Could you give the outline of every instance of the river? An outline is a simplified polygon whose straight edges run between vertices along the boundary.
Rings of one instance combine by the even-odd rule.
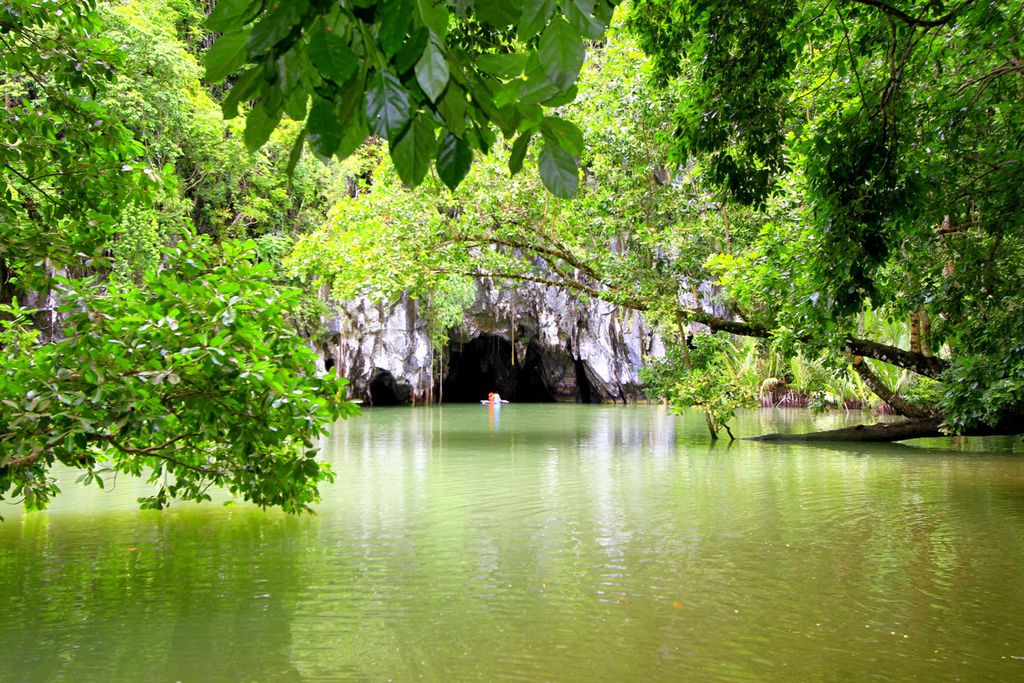
[[[138,511],[134,501],[143,485],[122,479],[104,489],[75,487],[71,473],[51,511],[27,514],[6,505],[0,531],[0,681],[438,681],[861,680],[1024,680],[1024,448],[1019,440],[932,440],[916,446],[781,445],[744,442],[709,444],[700,415],[673,416],[649,406],[506,405],[453,407],[373,409],[333,430],[322,451],[338,473],[314,516],[293,517],[243,506],[178,504],[163,512]],[[805,411],[756,411],[740,416],[733,431],[744,434],[838,426],[858,416],[813,417]]]

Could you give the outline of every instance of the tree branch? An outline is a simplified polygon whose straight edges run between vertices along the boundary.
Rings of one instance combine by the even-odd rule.
[[[878,0],[854,0],[855,3],[870,6],[880,10],[887,15],[914,27],[931,28],[942,26],[952,21],[961,10],[971,3],[972,0],[966,0],[944,16],[931,20],[915,17],[899,9]]]
[[[0,465],[0,468],[18,468],[33,463],[43,453],[43,449],[37,448],[27,455],[9,460],[7,463]]]
[[[530,282],[561,289],[571,289],[594,297],[603,299],[602,292],[576,281],[555,280],[517,273],[489,271],[458,271],[446,269],[435,269],[431,272],[438,274],[451,274],[469,277],[496,279],[505,279]]]
[[[930,417],[929,412],[912,404],[893,391],[874,373],[861,356],[855,356],[852,364],[854,369],[871,391],[874,393],[900,415],[911,418],[925,418]]]
[[[747,440],[788,443],[797,442],[864,442],[886,443],[918,438],[929,438],[951,436],[941,430],[942,420],[941,416],[900,422],[859,425],[839,429],[800,434],[786,434],[774,433],[751,438]],[[1023,428],[1020,422],[1011,420],[994,426],[982,425],[965,430],[961,436],[1003,436],[1020,434]]]
[[[956,88],[956,92],[959,93],[975,84],[983,83],[1009,73],[1024,73],[1024,64],[1014,63],[1014,60],[978,77],[969,80],[961,84]]]
[[[867,357],[900,367],[931,378],[936,379],[950,367],[949,362],[941,358],[908,351],[892,346],[873,341],[848,337],[843,342],[844,350],[854,355]],[[703,311],[689,311],[684,311],[693,320],[708,326],[712,329],[742,336],[768,338],[772,336],[770,329],[749,323],[718,318]],[[805,335],[797,340],[807,343],[812,342],[813,338]]]
[[[547,260],[553,258],[564,261],[586,275],[596,280],[600,280],[597,273],[586,263],[563,249],[553,249],[536,245],[522,243],[490,236],[453,241],[460,241],[467,245],[491,244],[516,249],[533,252]]]
[[[196,432],[179,435],[158,445],[142,448],[137,448],[125,445],[116,440],[112,435],[105,435],[100,438],[126,454],[155,457],[190,471],[205,475],[217,475],[217,471],[203,467],[192,465],[171,457],[162,451],[176,442],[200,435]]]

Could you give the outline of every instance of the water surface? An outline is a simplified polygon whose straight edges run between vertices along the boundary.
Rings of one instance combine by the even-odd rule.
[[[784,446],[743,442],[709,446],[700,416],[674,417],[655,407],[511,405],[376,409],[335,428],[323,451],[338,473],[316,515],[294,518],[245,506],[179,505],[165,512],[138,512],[139,484],[121,479],[110,493],[73,486],[74,473],[51,511],[24,515],[6,505],[0,531],[0,681],[637,680],[847,680],[851,679],[1004,680],[1024,677],[1024,450],[1018,440],[934,440],[915,446]],[[740,417],[736,431],[745,434],[838,426],[844,415],[814,418],[804,411],[761,411]]]

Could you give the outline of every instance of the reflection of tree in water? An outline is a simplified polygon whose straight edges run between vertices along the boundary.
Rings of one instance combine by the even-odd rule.
[[[298,574],[298,551],[312,526],[310,519],[288,519],[244,509],[214,513],[208,508],[135,515],[120,520],[116,514],[67,517],[27,516],[18,527],[0,528],[0,571],[6,577],[0,590],[0,611],[6,652],[0,675],[5,680],[302,680],[291,660],[291,622],[295,590],[303,584]]]
[[[991,634],[1017,619],[1024,597],[1017,570],[1024,555],[1022,461],[1010,451],[978,457],[919,447],[771,447],[749,442],[709,446],[700,414],[672,415],[660,409],[512,405],[503,409],[501,430],[491,434],[485,406],[460,406],[407,411],[370,411],[325,439],[325,456],[338,471],[338,485],[325,488],[319,517],[289,519],[248,509],[184,508],[161,513],[85,513],[14,516],[0,526],[0,680],[155,680],[501,680],[511,672],[530,680],[658,680],[668,671],[687,677],[814,679],[826,662],[849,679],[862,673],[865,650],[894,672],[910,661],[934,678],[948,668],[952,677],[1006,679],[1010,646]],[[786,652],[824,652],[766,672],[758,658]],[[986,659],[933,658],[937,650],[996,654]],[[758,422],[759,414],[743,414],[739,425]]]

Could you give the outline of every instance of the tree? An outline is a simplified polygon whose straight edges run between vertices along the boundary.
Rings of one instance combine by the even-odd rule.
[[[705,155],[716,170],[718,184],[732,201],[747,204],[790,202],[793,220],[766,223],[758,242],[737,259],[719,258],[711,265],[746,321],[780,338],[789,336],[879,359],[846,343],[865,309],[904,319],[921,311],[938,324],[930,328],[929,348],[945,348],[952,362],[932,363],[935,357],[919,348],[906,357],[908,368],[943,381],[945,389],[939,407],[946,429],[957,431],[1019,430],[1022,416],[1022,371],[1016,353],[1024,336],[1018,315],[1020,270],[1022,213],[1015,181],[1022,161],[1021,67],[1016,38],[1023,8],[1019,2],[943,5],[916,3],[902,8],[875,1],[823,4],[786,2],[768,3],[753,16],[737,4],[639,1],[630,19],[643,46],[655,56],[664,78],[684,74],[697,84],[700,95],[678,111],[675,155]],[[735,69],[746,60],[755,63],[750,84],[740,90]],[[937,433],[936,425],[923,421],[922,432]]]
[[[0,196],[0,262],[4,276],[2,297],[9,300],[16,277],[24,288],[45,289],[54,269],[102,256],[102,247],[114,231],[124,206],[133,200],[143,201],[161,179],[161,170],[135,166],[142,147],[115,117],[96,102],[96,95],[116,73],[122,57],[116,45],[102,36],[94,2],[64,2],[36,3],[21,1],[0,3],[0,75],[5,114],[0,124],[0,166],[3,170],[3,184]],[[34,266],[44,260],[46,268]]]
[[[21,316],[5,324],[0,392],[5,408],[0,418],[0,445],[4,458],[0,473],[0,491],[23,498],[27,508],[43,508],[57,488],[50,470],[55,462],[84,470],[84,481],[103,485],[103,476],[145,475],[159,486],[143,505],[160,509],[172,499],[209,500],[208,489],[215,485],[262,506],[274,505],[295,513],[317,500],[316,483],[332,477],[329,468],[315,459],[324,425],[354,413],[354,405],[342,401],[344,383],[312,374],[312,354],[285,318],[302,292],[274,284],[267,263],[253,263],[255,243],[226,243],[217,257],[201,245],[169,253],[168,269],[147,272],[141,286],[121,285],[116,291],[96,286],[93,280],[64,280],[61,299],[68,314],[66,338],[38,346]]]
[[[489,275],[506,273],[499,261],[520,250],[543,260],[548,271],[517,276],[556,282],[617,303],[707,325],[714,330],[769,339],[781,350],[805,346],[894,365],[943,383],[942,428],[960,433],[1015,430],[1022,422],[1024,371],[1018,359],[1024,332],[1020,324],[1021,210],[1016,184],[1021,162],[1021,67],[1016,45],[1021,3],[963,4],[944,10],[932,4],[901,8],[870,0],[835,3],[780,1],[751,6],[731,1],[640,0],[630,10],[629,26],[654,61],[654,79],[677,104],[668,119],[667,179],[678,177],[705,193],[705,211],[684,211],[685,220],[665,222],[658,236],[632,214],[615,226],[633,247],[624,253],[591,248],[609,238],[603,217],[573,238],[541,228],[533,216],[517,225],[498,219],[476,245],[491,244]],[[366,137],[360,119],[363,101],[372,116],[382,101],[396,102],[394,126],[376,130],[387,139],[398,175],[409,186],[427,177],[425,164],[413,174],[398,142],[431,138],[436,127],[450,134],[453,122],[421,88],[412,57],[429,53],[415,38],[424,14],[394,33],[384,29],[387,3],[343,16],[347,46],[357,57],[345,96],[354,124],[343,115],[327,117],[355,142]],[[495,123],[511,144],[508,166],[520,170],[537,110],[527,87],[531,71],[510,68],[509,76],[453,82],[481,107],[467,113],[470,148],[492,149],[485,128]],[[271,46],[246,40],[237,61],[263,64],[264,79],[251,75],[240,96],[258,95],[274,109],[286,83],[269,65],[309,50],[324,26],[322,7],[306,6],[291,17],[291,31]],[[476,49],[482,69],[499,50],[503,64],[537,62],[547,79],[565,91],[577,69],[557,73],[545,59],[544,41],[521,29],[523,41],[512,37],[488,50],[456,33],[432,33],[452,72],[474,73],[466,59]],[[541,117],[539,126],[546,143],[536,161],[546,186],[561,197],[577,189],[576,181],[557,184],[560,150],[589,164],[578,128]],[[860,336],[862,314],[902,319],[924,312],[932,322],[927,348],[905,349]],[[529,23],[529,2],[490,21],[489,9],[457,11],[460,28],[480,18],[485,30]],[[708,275],[719,285],[727,311],[712,312],[703,302],[680,306],[680,295]],[[446,259],[427,242],[424,273],[466,268],[466,253]],[[272,17],[252,3],[228,27],[267,31]],[[718,253],[687,259],[697,240],[679,239],[703,223]],[[570,20],[581,12],[576,3],[561,3],[540,36]],[[576,206],[611,207],[596,175],[596,191],[584,188]],[[294,71],[300,90],[314,88],[322,77],[314,64]],[[413,96],[383,97],[391,75]],[[442,246],[468,242],[459,228],[450,227]],[[438,178],[453,187],[446,163],[439,156]],[[938,433],[934,419],[921,422],[921,435]],[[433,158],[438,149],[425,143],[418,159]],[[737,215],[748,236],[730,233]],[[656,202],[646,214],[673,214]],[[569,92],[545,104],[563,107]],[[587,34],[577,28],[561,47]],[[307,133],[321,124],[310,112]],[[345,155],[351,146],[322,149]]]
[[[200,85],[196,61],[172,36],[175,11],[159,0],[139,0],[129,6],[74,2],[0,3],[0,70],[6,115],[0,124],[4,190],[0,203],[0,252],[4,282],[0,320],[0,498],[17,497],[29,508],[43,507],[58,490],[52,468],[58,463],[83,470],[80,481],[101,485],[110,476],[147,476],[156,485],[145,506],[162,507],[174,499],[205,500],[212,485],[262,506],[274,505],[295,513],[318,499],[317,483],[331,477],[330,468],[316,460],[316,442],[333,421],[356,411],[344,398],[344,380],[317,376],[313,353],[298,331],[306,293],[281,281],[270,242],[229,239],[249,236],[250,224],[215,241],[199,232],[223,233],[213,216],[254,216],[242,178],[265,196],[259,228],[271,234],[275,194],[279,206],[287,203],[265,177],[284,187],[286,180],[267,155],[248,155],[222,122],[203,115],[216,107]],[[39,298],[47,292],[49,326],[36,325],[39,311],[20,307],[17,296]],[[242,153],[233,157],[234,176],[223,150],[234,142]],[[189,217],[197,204],[202,222],[197,231]],[[280,211],[291,220],[303,214],[288,207]]]

